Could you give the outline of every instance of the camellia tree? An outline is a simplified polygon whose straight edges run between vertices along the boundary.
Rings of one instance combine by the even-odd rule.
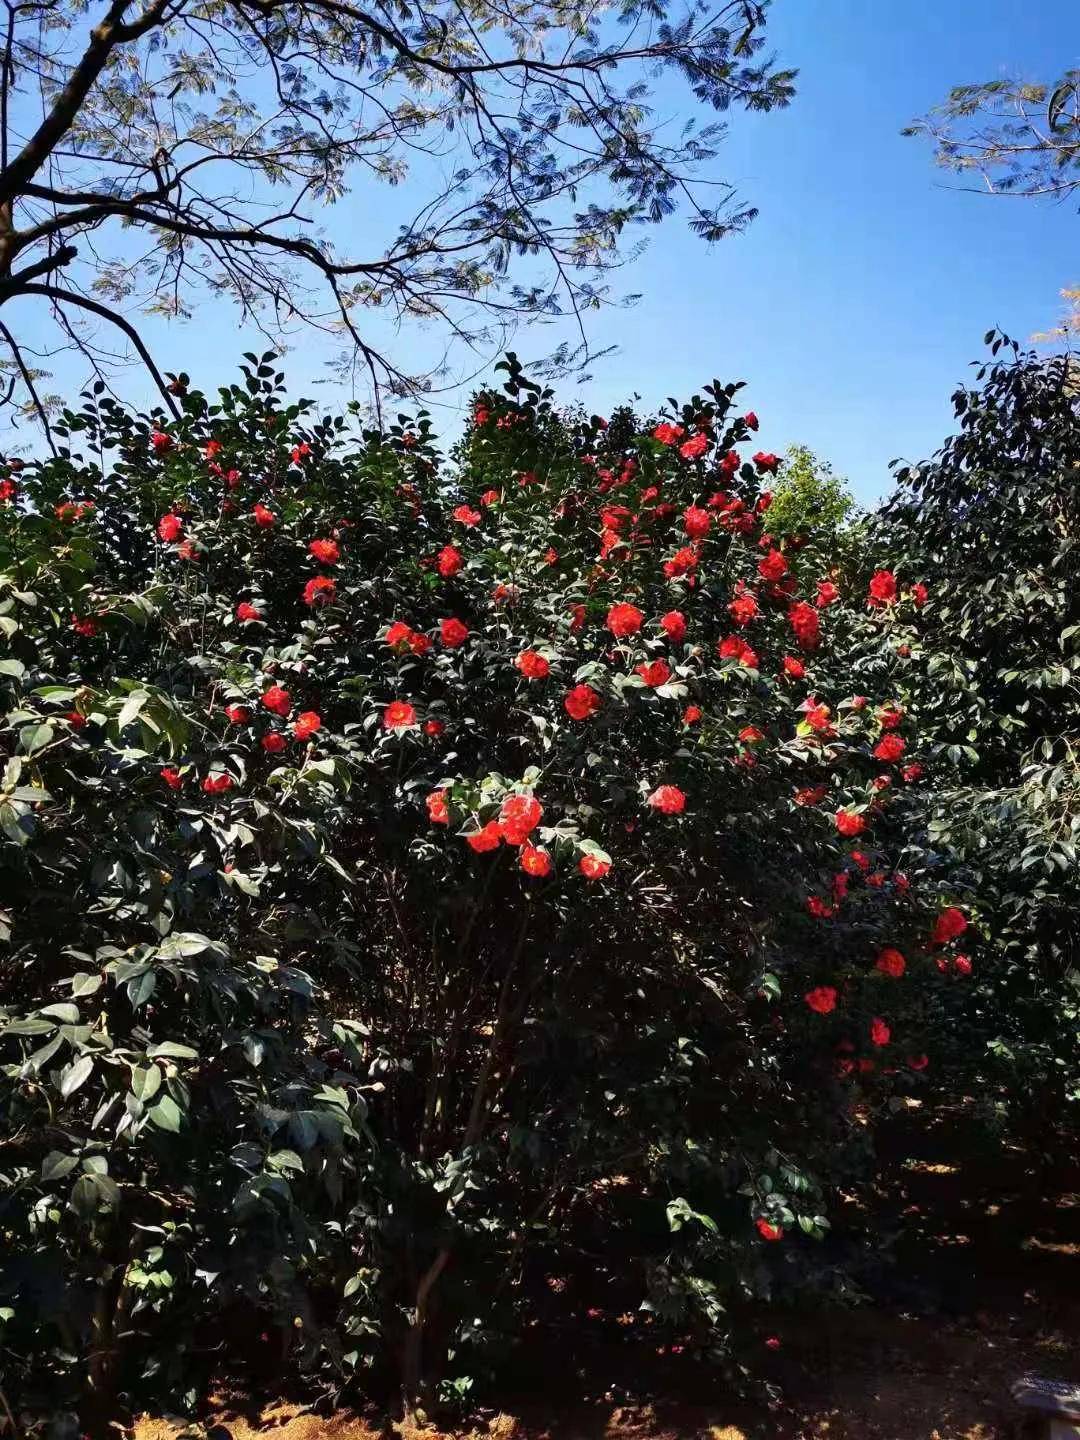
[[[990,331],[991,359],[978,369],[976,386],[960,388],[953,397],[958,431],[930,461],[898,470],[899,484],[882,517],[882,550],[924,573],[931,587],[908,698],[935,782],[923,789],[930,837],[970,896],[977,897],[991,950],[957,1011],[956,1060],[969,1074],[973,1063],[995,1078],[1027,1137],[1049,1146],[1080,1096],[1076,1059],[1080,1005],[1080,890],[1076,881],[1080,823],[1077,724],[1080,713],[1080,591],[1076,579],[1080,554],[1080,421],[1074,360],[1025,353],[1005,336]]]
[[[4,780],[0,795],[2,1336],[6,1373],[22,1401],[81,1404],[89,1426],[141,1394],[196,1402],[210,1368],[271,1346],[280,1379],[305,1375],[331,1392],[394,1385],[410,1411],[465,1392],[537,1314],[537,1286],[585,1250],[656,1334],[673,1330],[701,1356],[727,1353],[747,1303],[834,1278],[820,1253],[833,1187],[865,1175],[872,1118],[891,1096],[927,1084],[942,1007],[938,965],[968,923],[910,846],[907,820],[921,772],[903,693],[927,596],[914,572],[840,573],[811,533],[778,543],[767,531],[774,454],[751,451],[758,419],[719,381],[663,417],[568,420],[510,356],[502,389],[477,396],[466,436],[447,459],[422,415],[373,432],[288,401],[268,355],[214,401],[186,384],[179,422],[132,414],[98,392],[57,426],[61,453],[4,480],[0,524]]]

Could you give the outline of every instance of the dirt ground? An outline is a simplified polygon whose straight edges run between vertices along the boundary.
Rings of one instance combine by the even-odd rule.
[[[1027,1370],[1051,1378],[1080,1379],[1080,1171],[1049,1174],[1017,1150],[972,1138],[960,1106],[956,1114],[929,1126],[917,1115],[899,1119],[888,1140],[893,1154],[875,1202],[892,1238],[885,1282],[868,1284],[866,1303],[824,1312],[765,1316],[760,1370],[780,1398],[755,1404],[726,1398],[722,1384],[704,1385],[700,1368],[688,1357],[668,1354],[642,1369],[642,1403],[626,1404],[616,1386],[605,1390],[603,1347],[564,1353],[559,1377],[573,1394],[519,1397],[504,1413],[483,1415],[458,1440],[893,1440],[1003,1440],[1020,1435],[1020,1414],[1010,1397],[1010,1385]],[[392,1427],[354,1413],[316,1414],[297,1405],[232,1396],[218,1400],[200,1428],[185,1427],[164,1417],[143,1417],[135,1431],[138,1440],[391,1440]],[[401,1434],[399,1440],[444,1440],[433,1431]]]

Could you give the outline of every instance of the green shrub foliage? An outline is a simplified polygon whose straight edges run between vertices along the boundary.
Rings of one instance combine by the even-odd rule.
[[[211,400],[179,381],[182,421],[136,415],[97,392],[56,428],[62,455],[11,474],[0,494],[2,988],[0,992],[0,1313],[7,1374],[17,1395],[197,1398],[211,1368],[271,1346],[278,1382],[301,1375],[334,1393],[394,1384],[410,1406],[478,1384],[535,1319],[543,1278],[582,1264],[616,1274],[640,1326],[680,1332],[702,1356],[726,1353],[746,1303],[838,1281],[823,1245],[836,1185],[858,1183],[881,1108],[929,1083],[944,982],[936,964],[966,920],[908,847],[920,765],[906,706],[925,599],[916,572],[840,568],[815,536],[768,537],[768,485],[780,462],[754,447],[757,418],[719,381],[657,419],[566,417],[510,356],[453,454],[441,454],[426,414],[377,432],[288,400],[270,357],[249,357],[242,382]]]
[[[990,332],[991,359],[977,371],[977,384],[953,395],[959,429],[930,462],[899,469],[897,490],[880,521],[883,550],[923,573],[930,584],[910,705],[934,779],[922,792],[933,849],[974,904],[991,950],[956,1008],[952,1062],[962,1074],[992,1076],[1005,1109],[1013,1111],[1027,1137],[1049,1141],[1080,1099],[1080,613],[1080,432],[1075,361],[1026,354],[1004,336]]]

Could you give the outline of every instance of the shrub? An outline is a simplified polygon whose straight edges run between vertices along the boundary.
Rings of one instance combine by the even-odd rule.
[[[1008,338],[991,332],[992,359],[978,370],[976,387],[962,387],[953,397],[959,427],[932,460],[898,470],[898,487],[882,518],[881,542],[887,554],[924,575],[931,585],[908,699],[935,781],[921,792],[934,851],[950,865],[958,892],[977,901],[988,950],[955,1008],[955,1061],[972,1080],[981,1075],[1031,1139],[1049,1145],[1080,1099],[1077,1041],[1080,1037],[1080,893],[1078,871],[1080,768],[1076,737],[1080,718],[1080,592],[1076,580],[1080,549],[1080,426],[1074,361],[1022,353]]]
[[[565,418],[509,357],[502,392],[477,396],[466,436],[447,461],[424,414],[377,432],[289,401],[267,355],[214,402],[183,384],[181,424],[135,415],[96,391],[56,429],[66,451],[11,477],[0,512],[4,706],[2,1083],[3,1345],[21,1394],[77,1397],[102,1414],[119,1394],[196,1400],[212,1362],[275,1344],[278,1380],[302,1374],[330,1389],[399,1385],[408,1406],[464,1391],[538,1314],[537,1279],[589,1257],[634,1303],[708,1355],[724,1354],[747,1301],[838,1282],[820,1249],[832,1188],[865,1174],[870,1123],[892,1094],[922,1086],[938,1006],[929,909],[893,863],[902,845],[914,738],[896,700],[919,616],[909,579],[865,575],[821,588],[831,563],[811,534],[776,546],[764,532],[775,456],[756,453],[734,384],[717,384],[657,420]]]

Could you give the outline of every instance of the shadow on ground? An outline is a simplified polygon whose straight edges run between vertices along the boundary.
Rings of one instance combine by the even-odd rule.
[[[544,1383],[503,1399],[508,1412],[486,1417],[469,1432],[470,1440],[820,1440],[1005,1440],[1021,1433],[1009,1386],[1028,1369],[1053,1378],[1080,1379],[1074,1342],[1080,1330],[1080,1166],[1047,1173],[1022,1151],[989,1140],[973,1120],[971,1108],[961,1104],[931,1121],[916,1111],[896,1117],[885,1136],[883,1173],[874,1199],[875,1231],[887,1235],[886,1256],[863,1255],[865,1304],[820,1313],[767,1314],[761,1321],[762,1372],[783,1399],[755,1404],[731,1399],[691,1355],[647,1343],[630,1345],[622,1327],[636,1322],[601,1310],[573,1331],[536,1335]],[[224,1395],[197,1433],[209,1440],[384,1440],[390,1428],[351,1412],[325,1417],[298,1407]],[[166,1419],[143,1417],[135,1440],[175,1440],[182,1428]],[[838,1227],[838,1241],[857,1249],[866,1216],[854,1203]],[[628,1355],[632,1357],[637,1403],[626,1403]],[[436,1440],[436,1432],[414,1432],[404,1440]],[[552,1395],[552,1376],[557,1376],[563,1395]]]

